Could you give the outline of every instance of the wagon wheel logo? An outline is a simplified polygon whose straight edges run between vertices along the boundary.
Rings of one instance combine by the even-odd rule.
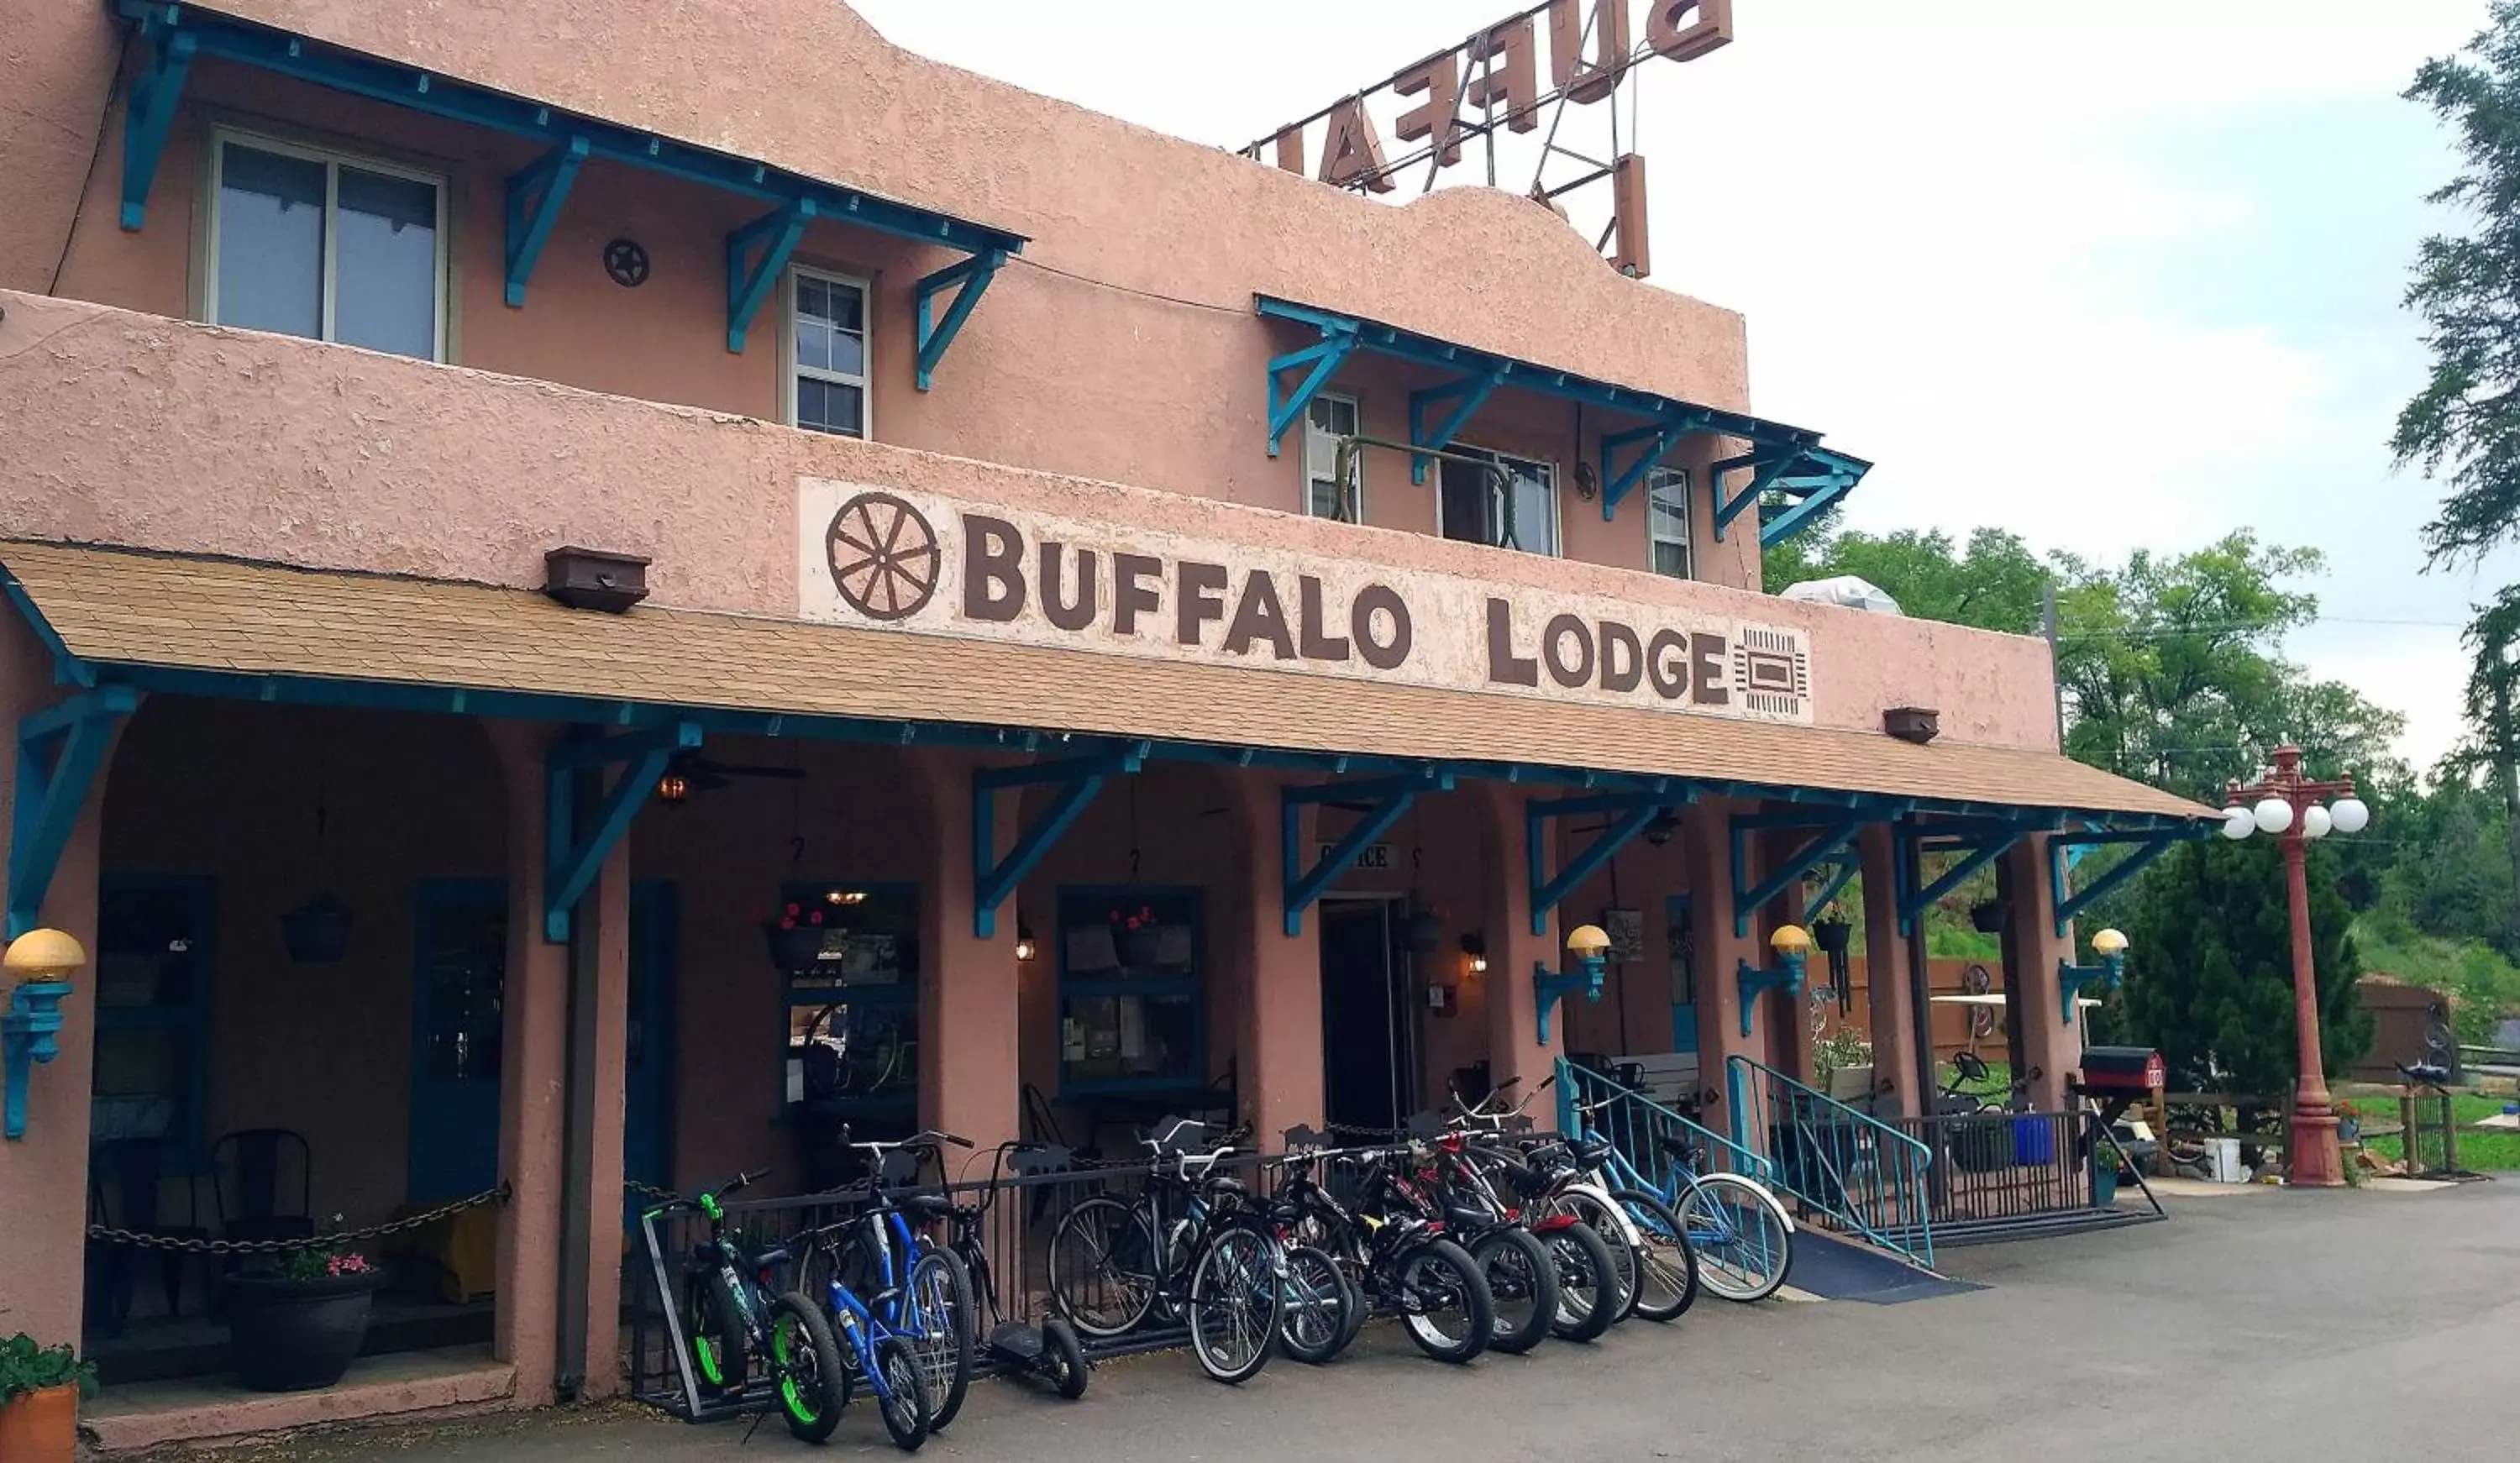
[[[941,557],[933,526],[916,508],[892,494],[869,491],[853,497],[835,512],[827,531],[827,556],[833,582],[842,599],[855,611],[877,621],[894,621],[915,614],[932,598],[941,570]]]
[[[1993,1006],[1975,1005],[1969,1008],[1968,1023],[1972,1039],[1982,1039],[1993,1036],[1997,1023],[1997,1012]],[[1991,994],[1993,983],[1992,976],[1983,964],[1973,962],[1964,971],[1962,984],[1967,995],[1978,996]]]

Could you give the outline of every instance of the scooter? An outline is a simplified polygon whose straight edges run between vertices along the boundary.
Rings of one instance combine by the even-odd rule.
[[[1015,1141],[1001,1143],[993,1155],[991,1180],[979,1205],[954,1207],[949,1213],[949,1243],[970,1273],[976,1302],[985,1309],[989,1325],[980,1343],[994,1368],[1006,1374],[1045,1380],[1063,1398],[1078,1399],[1087,1391],[1090,1369],[1077,1334],[1065,1318],[1052,1313],[1036,1325],[1005,1319],[986,1247],[987,1219],[1005,1185],[1002,1180],[1010,1173],[1018,1179],[1068,1169],[1073,1158],[1066,1148]]]

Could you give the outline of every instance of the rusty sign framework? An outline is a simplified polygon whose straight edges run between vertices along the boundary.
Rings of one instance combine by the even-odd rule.
[[[1647,0],[1643,43],[1636,43],[1631,0],[1547,0],[1474,32],[1469,37],[1248,145],[1243,155],[1365,194],[1388,194],[1412,177],[1425,193],[1476,144],[1489,187],[1501,187],[1500,134],[1543,133],[1525,193],[1574,222],[1563,200],[1606,182],[1609,214],[1595,244],[1621,272],[1641,279],[1650,273],[1643,156],[1635,153],[1638,66],[1656,56],[1685,63],[1716,51],[1732,39],[1732,0]],[[1389,119],[1392,136],[1418,147],[1388,157],[1375,114],[1408,98],[1423,98]],[[1549,89],[1540,89],[1540,22],[1548,27]],[[1321,134],[1317,167],[1308,139]]]

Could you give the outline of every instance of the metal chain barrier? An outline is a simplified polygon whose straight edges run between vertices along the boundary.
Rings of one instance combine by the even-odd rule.
[[[635,1180],[624,1180],[624,1191],[635,1199],[651,1202],[671,1202],[681,1197],[676,1191]]]
[[[493,1203],[505,1203],[512,1195],[511,1185],[504,1180],[497,1186],[418,1214],[356,1230],[327,1232],[300,1237],[265,1240],[195,1239],[93,1224],[87,1230],[88,1239],[143,1249],[217,1256],[287,1253],[382,1238],[425,1227],[458,1213]]]

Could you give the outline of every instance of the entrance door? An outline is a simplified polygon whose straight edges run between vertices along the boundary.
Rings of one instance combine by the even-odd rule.
[[[1397,1128],[1414,1108],[1418,1085],[1412,1057],[1413,1014],[1405,990],[1405,968],[1396,955],[1391,902],[1381,900],[1325,900],[1320,907],[1327,1121],[1334,1125],[1377,1129]]]
[[[418,889],[415,975],[415,1042],[408,1149],[408,1202],[425,1203],[466,1196],[495,1186],[497,1176],[508,897],[502,880],[423,880]]]
[[[678,936],[676,887],[671,881],[640,880],[630,885],[623,1169],[628,1181],[661,1187],[670,1186],[671,1010]],[[629,1221],[635,1226],[638,1202],[631,1201]]]
[[[1695,977],[1695,938],[1689,898],[1686,895],[1673,895],[1666,898],[1667,939],[1672,1006],[1672,1053],[1695,1053],[1700,1047]]]

